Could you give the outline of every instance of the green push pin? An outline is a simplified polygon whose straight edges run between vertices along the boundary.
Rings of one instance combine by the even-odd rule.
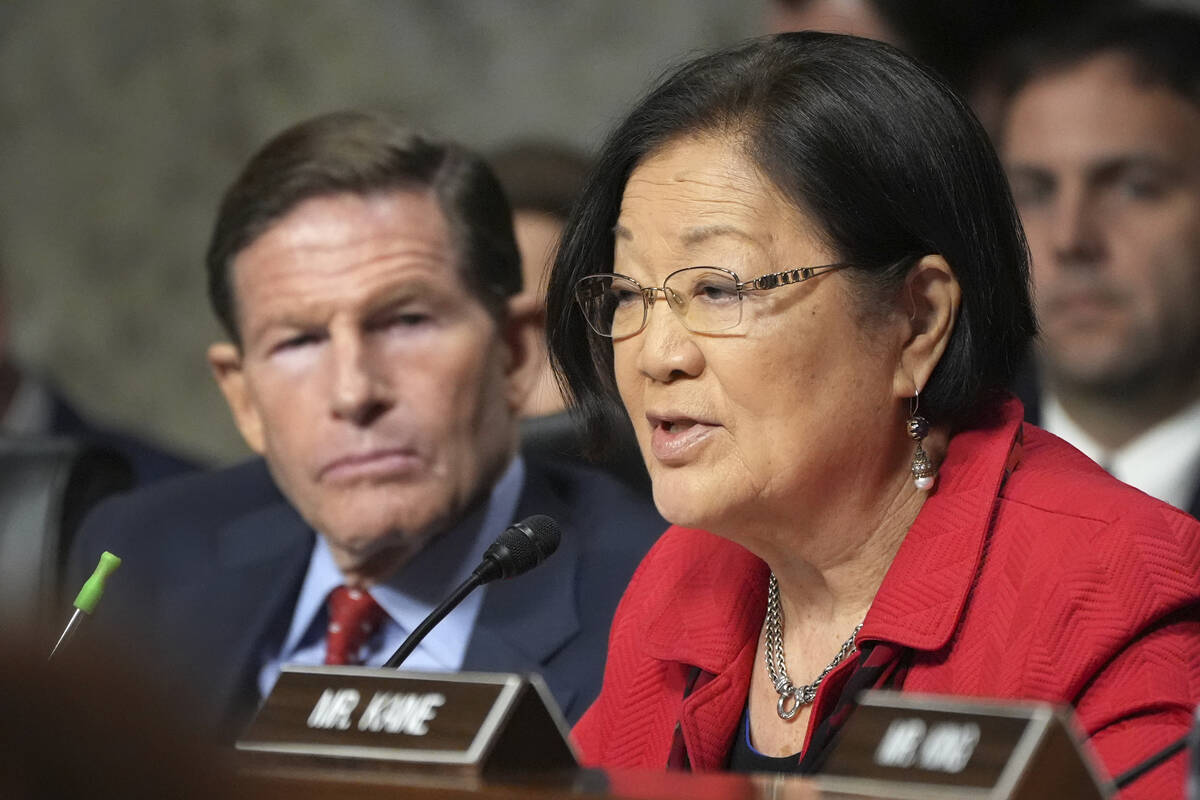
[[[91,615],[102,596],[109,576],[121,565],[121,559],[110,552],[104,551],[101,556],[98,565],[81,589],[74,602],[75,611],[48,657],[52,660],[56,652],[68,642],[81,624],[84,618]]]

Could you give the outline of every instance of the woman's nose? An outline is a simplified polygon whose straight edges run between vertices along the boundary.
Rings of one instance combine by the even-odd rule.
[[[704,359],[702,351],[680,317],[667,302],[652,304],[648,310],[646,325],[642,332],[629,341],[640,344],[637,365],[641,372],[658,382],[668,382],[685,377],[695,377],[703,369]]]

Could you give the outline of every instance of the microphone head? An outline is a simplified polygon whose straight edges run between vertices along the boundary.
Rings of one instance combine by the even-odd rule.
[[[484,561],[487,568],[483,576],[489,581],[498,578],[511,578],[524,573],[541,563],[557,549],[561,538],[560,525],[552,518],[545,515],[533,515],[507,528],[484,553]]]

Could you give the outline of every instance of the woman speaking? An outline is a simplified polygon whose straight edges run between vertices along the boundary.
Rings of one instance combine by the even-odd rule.
[[[574,732],[584,760],[593,765],[806,772],[817,766],[860,689],[873,688],[1070,703],[1108,770],[1117,773],[1185,732],[1200,689],[1200,526],[1192,518],[1115,481],[1069,445],[1022,422],[1022,407],[1002,391],[1035,330],[1028,292],[1026,247],[1000,166],[978,123],[951,91],[897,51],[866,40],[822,34],[789,34],[699,58],[664,79],[610,136],[564,234],[548,297],[552,354],[597,442],[605,437],[606,411],[619,399],[634,423],[660,512],[674,524],[647,557],[626,592],[612,631],[603,692]],[[1180,794],[1182,757],[1136,784],[1148,797]]]

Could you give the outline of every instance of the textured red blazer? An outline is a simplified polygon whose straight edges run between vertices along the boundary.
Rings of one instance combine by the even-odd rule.
[[[1074,705],[1079,723],[1109,774],[1118,774],[1185,733],[1200,695],[1200,522],[1111,478],[1085,456],[1052,435],[1021,422],[1022,409],[1016,400],[1007,403],[994,426],[961,432],[952,439],[937,482],[884,579],[857,639],[884,641],[910,649],[910,664],[901,687],[905,691],[999,698],[1030,698]],[[745,704],[765,609],[767,566],[738,545],[701,531],[671,528],[644,559],[627,590],[613,624],[602,693],[573,731],[586,764],[607,767],[665,767],[678,737],[694,770],[722,769]],[[1183,796],[1185,759],[1177,756],[1128,788],[1122,797],[1170,798]],[[857,659],[845,661],[823,684],[814,706],[808,734],[828,711]],[[684,699],[686,683],[697,667],[707,680]]]

